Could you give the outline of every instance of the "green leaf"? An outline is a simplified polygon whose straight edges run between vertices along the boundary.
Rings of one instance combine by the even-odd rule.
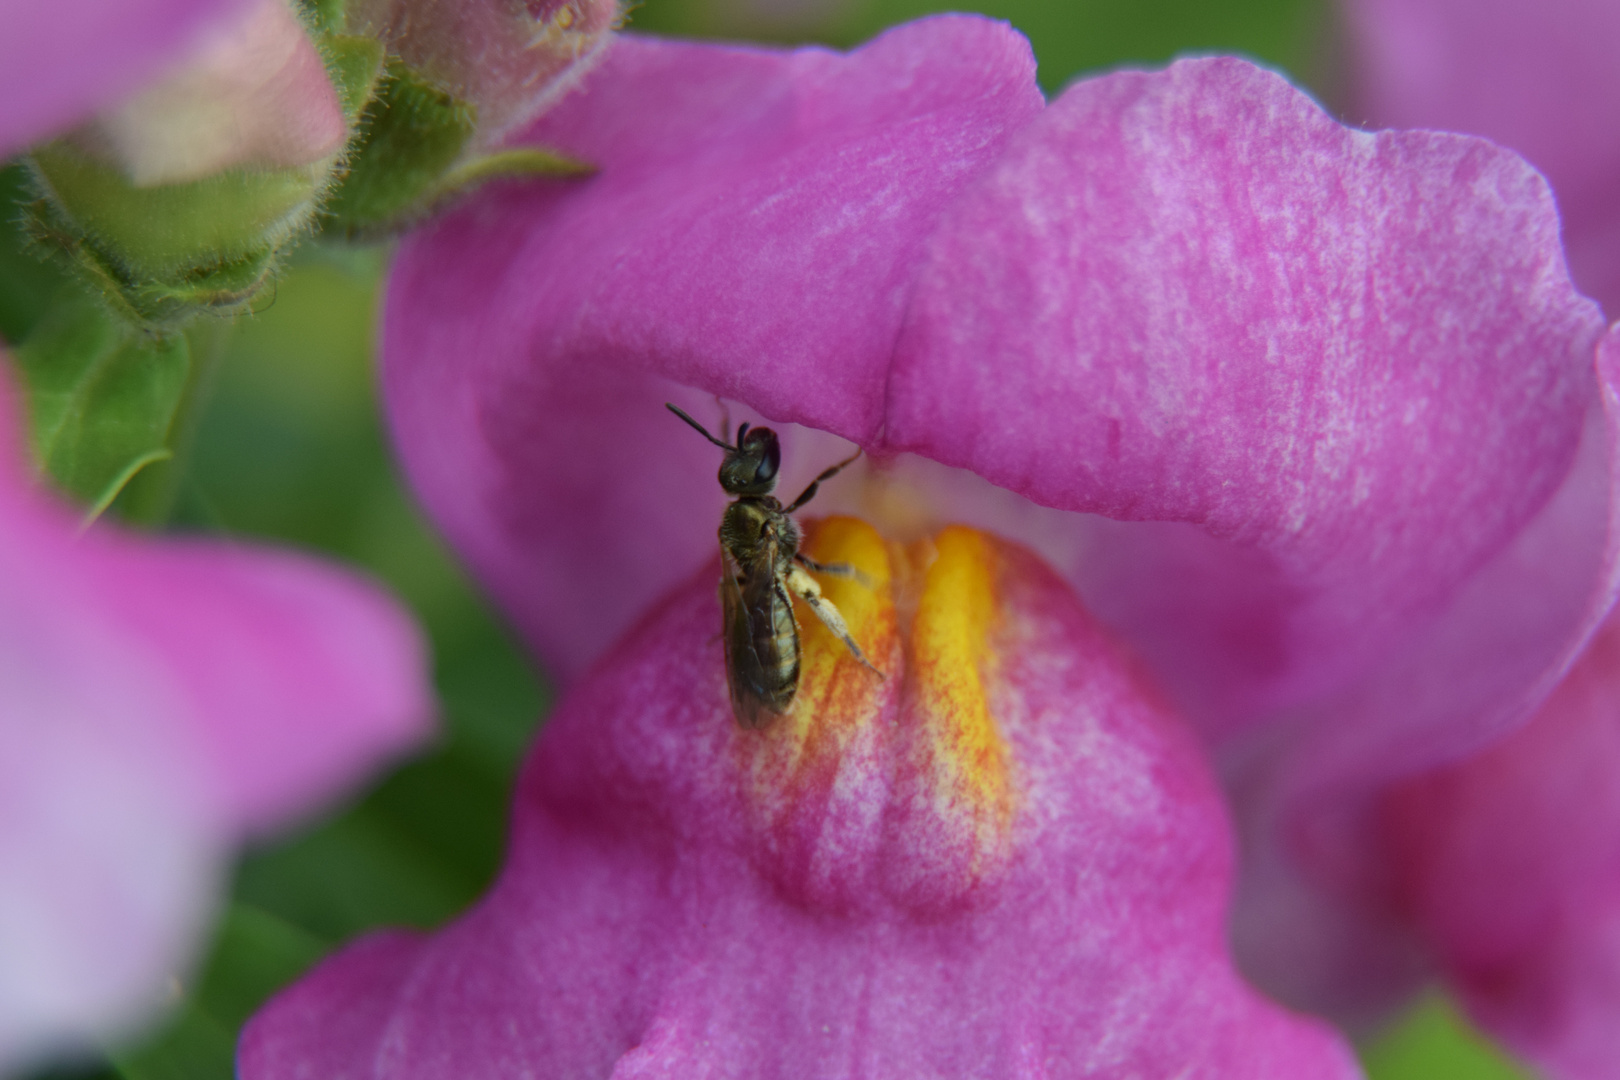
[[[1332,4],[1324,0],[1101,0],[847,0],[820,24],[825,43],[849,48],[893,25],[940,11],[969,11],[1008,21],[1029,38],[1039,62],[1039,84],[1051,94],[1079,75],[1125,64],[1160,65],[1185,52],[1240,53],[1289,70],[1296,78],[1329,80],[1323,69],[1331,58],[1326,48],[1332,21]],[[749,5],[711,0],[645,0],[630,12],[632,28],[657,33],[726,37],[753,36],[772,30],[759,18],[745,15]],[[774,28],[777,34],[795,45],[803,38],[804,24],[785,20]]]
[[[233,903],[221,921],[210,957],[195,985],[185,989],[178,1011],[158,1035],[112,1056],[116,1072],[127,1080],[232,1080],[237,1029],[280,987],[301,975],[324,953],[327,944],[272,914],[248,904]]]
[[[1437,993],[1422,1001],[1398,1025],[1362,1050],[1362,1058],[1369,1080],[1530,1080],[1530,1075],[1470,1026],[1447,999]]]
[[[90,299],[72,297],[57,305],[14,354],[24,379],[35,459],[61,489],[101,512],[144,465],[168,457],[171,432],[187,388],[191,367],[190,349],[184,336],[157,338],[128,330]]]

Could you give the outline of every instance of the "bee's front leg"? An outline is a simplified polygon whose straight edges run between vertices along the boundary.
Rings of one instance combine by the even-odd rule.
[[[786,583],[789,590],[803,600],[830,631],[839,638],[857,660],[881,678],[887,677],[870,662],[858,644],[853,638],[836,606],[822,596],[819,584],[802,569],[795,565],[786,576]]]
[[[853,580],[869,589],[875,587],[872,579],[866,574],[848,563],[838,563],[822,564],[800,553],[795,553],[794,559],[809,570],[819,573]]]

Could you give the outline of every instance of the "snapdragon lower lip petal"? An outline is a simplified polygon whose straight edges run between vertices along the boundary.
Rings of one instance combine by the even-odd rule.
[[[64,1047],[124,1034],[159,1010],[200,946],[233,845],[315,807],[425,735],[430,712],[422,645],[410,620],[372,586],[312,558],[219,541],[140,538],[101,522],[83,533],[77,515],[35,488],[24,468],[9,387],[0,385],[0,808],[0,1069],[8,1070]]]
[[[90,112],[132,91],[176,61],[204,35],[251,7],[252,0],[65,0],[59,3],[10,5],[0,35],[0,157],[86,117]]]
[[[811,555],[856,564],[869,582],[826,580],[854,635],[889,677],[879,680],[813,621],[804,618],[805,672],[792,710],[761,730],[742,730],[730,715],[713,563],[661,601],[562,703],[525,767],[516,796],[509,861],[493,893],[453,926],[426,938],[391,933],[353,945],[276,999],[246,1028],[237,1061],[244,1080],[314,1075],[399,1078],[547,1075],[578,1077],[1157,1076],[1348,1078],[1359,1075],[1348,1049],[1322,1025],[1282,1012],[1240,983],[1226,961],[1222,917],[1230,863],[1225,814],[1193,740],[1055,576],[1027,552],[960,526],[908,545],[886,542],[863,521],[834,518],[813,531]]]
[[[1620,9],[1606,0],[1553,0],[1532,4],[1503,0],[1352,0],[1345,5],[1354,80],[1353,116],[1382,125],[1434,128],[1479,134],[1521,153],[1546,174],[1558,195],[1572,270],[1581,290],[1601,301],[1612,318],[1620,313],[1620,209],[1613,193],[1620,182],[1620,70],[1614,62],[1615,43],[1620,41]]]

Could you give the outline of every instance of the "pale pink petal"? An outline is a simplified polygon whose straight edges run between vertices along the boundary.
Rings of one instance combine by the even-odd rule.
[[[1351,118],[1381,125],[1436,128],[1481,134],[1521,153],[1546,174],[1559,196],[1575,280],[1613,315],[1620,314],[1620,65],[1614,61],[1620,46],[1620,7],[1609,0],[1345,0],[1344,7],[1355,51],[1356,95]]]
[[[19,2],[8,3],[0,17],[0,156],[89,117],[90,113],[129,93],[179,59],[203,37],[246,9],[250,0],[56,0],[48,3]]]
[[[312,558],[218,542],[138,537],[101,524],[80,536],[77,515],[36,489],[24,472],[9,389],[0,391],[0,742],[0,954],[0,1067],[8,1068],[73,1042],[117,1035],[154,1014],[200,943],[232,844],[277,822],[312,811],[423,736],[429,712],[422,645],[408,618],[369,584]]]
[[[166,76],[106,110],[75,136],[83,145],[111,156],[136,185],[150,186],[195,180],[228,168],[281,169],[317,163],[341,151],[348,134],[344,113],[322,58],[288,0],[257,0],[241,17],[205,36]]]
[[[1223,807],[1191,736],[1142,694],[1142,685],[1060,581],[1026,554],[1004,550],[991,703],[1016,777],[1008,855],[976,866],[964,891],[911,887],[950,835],[912,827],[940,804],[913,801],[911,678],[893,680],[878,714],[813,713],[823,731],[857,731],[834,762],[836,782],[750,771],[784,729],[743,732],[732,719],[723,678],[714,562],[677,588],[558,709],[526,767],[517,794],[510,860],[496,889],[471,914],[431,938],[386,935],[357,943],[272,1002],[245,1030],[237,1064],[243,1080],[316,1076],[413,1080],[515,1076],[752,1078],[1189,1076],[1328,1080],[1359,1076],[1349,1052],[1326,1028],[1282,1012],[1243,986],[1227,966],[1222,920],[1230,857]]]

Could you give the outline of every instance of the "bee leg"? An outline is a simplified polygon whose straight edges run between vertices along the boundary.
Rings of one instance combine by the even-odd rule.
[[[794,559],[808,569],[816,573],[845,578],[855,581],[869,589],[875,587],[872,579],[863,572],[847,563],[822,564],[800,553],[795,553]]]
[[[800,568],[796,567],[787,576],[787,587],[808,605],[818,618],[834,635],[838,637],[858,661],[881,678],[887,677],[873,665],[853,638],[836,606],[822,596],[819,584]]]
[[[784,508],[784,513],[791,513],[809,502],[817,492],[820,483],[831,478],[862,455],[862,451],[858,447],[856,452],[849,457],[828,468],[816,477],[794,502]]]

